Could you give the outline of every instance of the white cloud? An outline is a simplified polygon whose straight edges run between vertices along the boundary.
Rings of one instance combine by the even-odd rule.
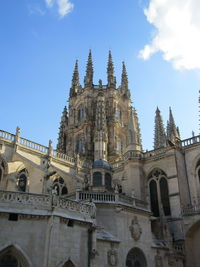
[[[74,5],[68,0],[45,0],[46,4],[48,8],[52,8],[55,4],[57,4],[58,10],[58,12],[61,18],[62,18],[72,11]]]
[[[200,6],[200,0],[150,0],[148,8],[144,10],[145,15],[146,15],[148,22],[154,25],[156,29],[154,36],[152,39],[151,43],[144,46],[143,50],[141,50],[139,56],[145,60],[149,59],[151,55],[161,50],[164,60],[172,62],[173,66],[177,69],[200,69],[200,18],[199,14]]]

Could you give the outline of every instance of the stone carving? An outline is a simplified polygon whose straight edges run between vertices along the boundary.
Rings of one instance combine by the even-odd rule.
[[[118,258],[117,251],[112,247],[108,252],[107,254],[108,258],[108,264],[112,266],[117,266]]]
[[[142,233],[142,230],[138,222],[137,216],[134,216],[134,219],[133,219],[129,228],[129,229],[131,233],[132,238],[136,241],[139,240]]]

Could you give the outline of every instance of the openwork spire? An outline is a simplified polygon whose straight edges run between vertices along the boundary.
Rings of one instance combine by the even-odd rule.
[[[126,63],[122,62],[122,69],[121,84],[121,90],[123,94],[124,92],[124,95],[130,98],[130,92],[128,88],[128,78],[125,64]]]
[[[86,69],[86,75],[84,79],[84,82],[85,86],[92,86],[93,84],[93,66],[92,57],[92,53],[90,49],[89,51],[88,59]]]
[[[177,140],[181,139],[180,138],[180,136],[179,129],[178,131],[174,120],[174,119],[171,108],[170,106],[169,111],[169,121],[167,123],[167,138],[171,143],[175,144]]]
[[[114,75],[114,67],[112,59],[111,51],[109,51],[108,63],[107,68],[107,77],[108,87],[116,87],[116,79]]]
[[[142,147],[141,136],[139,124],[138,117],[137,113],[135,109],[131,107],[131,109],[129,119],[128,129],[127,144],[127,150],[131,150],[142,151]]]
[[[66,153],[66,143],[65,128],[68,124],[68,114],[66,106],[65,106],[63,111],[62,114],[59,130],[58,140],[57,149],[59,151],[63,153]]]
[[[154,142],[154,149],[156,149],[166,146],[166,137],[164,127],[163,121],[161,116],[160,111],[157,106],[155,120]]]
[[[127,74],[126,67],[124,62],[122,62],[122,73],[121,82],[121,86],[122,90],[126,91],[127,89],[128,91],[128,79]]]
[[[70,91],[70,97],[76,96],[76,95],[80,89],[79,75],[78,66],[78,60],[76,60],[74,71],[72,81],[72,85]]]

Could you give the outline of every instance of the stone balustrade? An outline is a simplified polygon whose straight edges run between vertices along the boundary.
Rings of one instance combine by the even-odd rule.
[[[115,193],[104,192],[86,191],[77,191],[76,194],[76,200],[81,201],[87,200],[91,200],[95,202],[96,203],[111,203],[122,204],[130,206],[133,206],[138,208],[147,209],[148,207],[147,203],[139,199],[131,197],[126,195]]]
[[[19,138],[18,144],[19,143],[21,145],[32,149],[43,153],[45,154],[48,153],[48,147],[44,146],[39,144],[23,138]]]
[[[185,147],[193,145],[197,143],[200,143],[200,135],[196,136],[195,136],[191,138],[187,139],[181,141],[181,147]]]
[[[198,203],[199,204],[195,204],[184,206],[182,209],[182,214],[185,215],[191,215],[195,213],[198,213],[196,214],[200,213],[200,204]]]
[[[61,197],[54,195],[36,194],[30,193],[7,191],[0,190],[0,209],[6,205],[9,208],[13,207],[23,209],[28,208],[31,213],[31,209],[43,210],[46,209],[46,210],[61,209],[61,210],[64,214],[66,211],[77,212],[85,216],[93,218],[93,216],[95,213],[95,208],[94,206],[90,204],[77,202],[77,201]]]
[[[9,142],[13,142],[15,138],[15,135],[12,134],[8,132],[1,130],[0,131],[0,139],[5,140]]]
[[[71,157],[63,153],[59,152],[55,150],[53,150],[52,155],[53,157],[67,161],[71,163],[74,163],[75,162],[74,158]]]

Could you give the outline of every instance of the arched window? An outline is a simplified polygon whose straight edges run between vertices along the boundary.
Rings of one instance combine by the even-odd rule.
[[[80,138],[81,139],[77,139],[76,144],[76,152],[79,153],[83,153],[84,151],[84,140]]]
[[[68,190],[63,178],[62,177],[58,177],[60,178],[55,179],[53,183],[52,190],[53,188],[53,193],[57,195],[57,196],[61,196],[66,195],[68,194]]]
[[[155,217],[158,217],[164,212],[165,217],[166,216],[170,216],[171,214],[169,198],[168,185],[166,174],[161,170],[157,169],[151,172],[149,176],[149,186],[150,196],[151,208],[152,212]]]
[[[134,249],[131,249],[127,255],[126,262],[126,266],[129,267],[146,267],[147,265],[145,256],[141,249],[137,248],[132,248]]]
[[[6,165],[5,161],[1,158],[0,159],[0,183],[2,181],[3,177],[5,174],[6,166],[4,165]]]
[[[167,216],[171,214],[170,207],[169,199],[168,186],[166,178],[162,177],[159,182],[160,184],[160,192],[162,207],[163,205],[164,214]]]
[[[93,175],[93,186],[102,186],[102,176],[101,172],[94,172]]]
[[[17,179],[17,187],[18,191],[22,192],[26,192],[27,185],[28,181],[28,171],[25,169],[21,170],[18,174]]]
[[[13,246],[12,246],[7,247],[7,248],[0,252],[0,267],[29,267],[29,265],[23,254]]]
[[[79,122],[84,118],[84,107],[81,105],[78,109],[78,113],[77,118]]]
[[[105,176],[105,185],[106,189],[111,189],[112,185],[112,181],[111,176],[109,173],[106,173]]]
[[[151,181],[149,185],[150,189],[150,193],[151,209],[152,211],[154,216],[157,217],[159,216],[159,210],[158,199],[157,186],[156,181],[152,180]]]

